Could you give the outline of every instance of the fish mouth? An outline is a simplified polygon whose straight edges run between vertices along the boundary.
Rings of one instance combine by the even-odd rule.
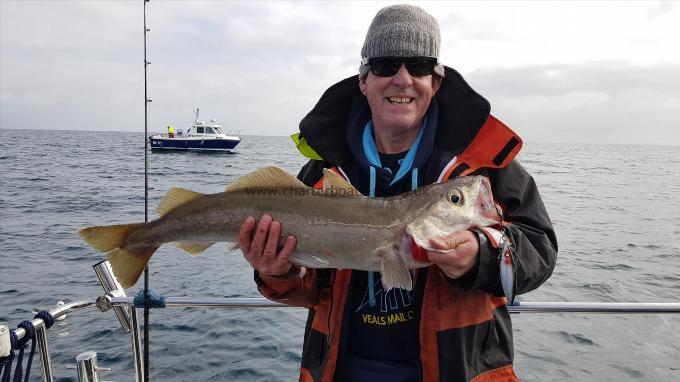
[[[479,214],[481,216],[496,223],[500,223],[501,219],[501,215],[494,200],[491,186],[489,181],[486,177],[482,177],[480,184],[480,189],[475,202],[475,209]]]

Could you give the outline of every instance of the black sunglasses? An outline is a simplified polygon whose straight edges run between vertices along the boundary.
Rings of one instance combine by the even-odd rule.
[[[390,77],[395,75],[401,67],[402,63],[405,64],[407,70],[411,76],[420,77],[433,74],[437,62],[437,58],[425,57],[378,57],[368,59],[367,62],[373,74],[380,77]]]

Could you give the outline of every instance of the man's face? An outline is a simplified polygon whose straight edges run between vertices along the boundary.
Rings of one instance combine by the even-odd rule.
[[[400,134],[411,129],[417,130],[428,108],[432,98],[441,85],[441,78],[431,75],[416,77],[410,75],[403,62],[398,72],[393,77],[382,77],[376,76],[370,71],[365,79],[360,80],[360,90],[367,98],[372,114],[373,122],[376,130]]]

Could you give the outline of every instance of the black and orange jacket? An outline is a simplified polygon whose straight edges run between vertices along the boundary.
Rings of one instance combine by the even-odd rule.
[[[557,243],[552,226],[533,179],[514,158],[521,147],[521,140],[509,128],[489,114],[490,107],[487,101],[471,89],[455,70],[446,67],[446,76],[433,101],[438,107],[438,119],[434,148],[422,172],[422,185],[470,174],[482,174],[490,179],[495,200],[502,209],[505,230],[516,252],[513,258],[516,294],[528,292],[540,286],[551,274],[556,261]],[[449,279],[435,265],[415,271],[415,300],[420,302],[420,355],[423,381],[514,381],[512,327],[499,277],[499,257],[492,238],[487,238],[480,230],[480,256],[477,266],[459,279]],[[298,273],[280,279],[254,273],[259,290],[266,298],[310,309],[304,339],[300,381],[334,381],[335,370],[342,365],[343,346],[346,342],[345,311],[348,299],[351,270],[305,269]],[[357,76],[353,76],[329,88],[314,108],[300,123],[301,137],[323,160],[311,160],[301,171],[298,177],[309,186],[320,187],[323,168],[335,168],[338,172],[355,164],[346,137],[350,114],[366,100],[359,91]]]

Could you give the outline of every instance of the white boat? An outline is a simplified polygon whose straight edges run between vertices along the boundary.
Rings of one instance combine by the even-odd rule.
[[[222,126],[215,119],[211,119],[209,123],[199,120],[199,110],[197,107],[194,111],[195,117],[194,121],[187,130],[186,134],[180,129],[174,134],[158,134],[150,136],[149,140],[152,150],[188,150],[211,151],[231,151],[239,144],[241,140],[238,135],[240,131],[231,131],[226,133],[222,130]]]

